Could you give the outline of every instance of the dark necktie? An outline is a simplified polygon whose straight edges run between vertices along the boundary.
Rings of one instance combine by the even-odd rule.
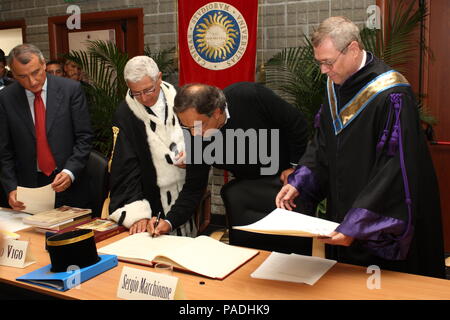
[[[55,161],[53,157],[52,153],[48,144],[46,130],[46,112],[45,107],[43,101],[41,97],[41,91],[35,94],[34,104],[35,120],[36,145],[38,165],[39,168],[45,175],[50,176],[56,167]]]

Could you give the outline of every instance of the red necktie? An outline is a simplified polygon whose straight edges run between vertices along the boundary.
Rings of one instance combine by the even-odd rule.
[[[46,132],[46,112],[45,107],[43,101],[41,97],[41,91],[35,94],[34,104],[35,120],[36,145],[38,166],[41,171],[48,176],[50,176],[56,167],[55,161],[53,157],[52,153],[48,144]]]

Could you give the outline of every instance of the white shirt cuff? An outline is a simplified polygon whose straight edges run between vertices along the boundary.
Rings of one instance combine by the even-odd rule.
[[[72,172],[67,169],[63,169],[62,172],[64,172],[68,174],[71,179],[72,183],[74,182],[75,178]]]
[[[173,228],[171,222],[169,220],[165,220],[170,226],[170,232],[172,232]]]

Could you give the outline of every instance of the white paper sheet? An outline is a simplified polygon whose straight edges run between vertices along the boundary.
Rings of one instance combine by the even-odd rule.
[[[244,226],[232,227],[235,229],[253,232],[298,236],[327,236],[337,228],[339,224],[334,222],[318,218],[295,212],[278,208],[257,222]]]
[[[273,252],[251,275],[252,278],[293,282],[300,283],[305,283],[310,285],[314,285],[336,262],[335,260],[330,260],[317,257],[306,256],[294,254],[288,254]]]
[[[0,230],[6,230],[4,231],[14,232],[22,230],[28,228],[30,228],[30,226],[22,222],[22,219],[29,216],[29,214],[11,210],[7,209],[0,208]]]
[[[55,192],[51,186],[51,184],[43,187],[37,188],[17,187],[17,200],[23,202],[25,206],[24,212],[34,214],[45,211],[53,209],[55,205]]]

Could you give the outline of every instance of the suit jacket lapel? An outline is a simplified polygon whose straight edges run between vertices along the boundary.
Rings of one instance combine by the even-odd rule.
[[[60,89],[55,80],[51,75],[47,75],[47,87],[46,110],[46,130],[48,135],[59,111],[59,106],[61,105],[62,97],[61,92],[60,94]]]
[[[30,106],[26,95],[25,90],[22,86],[18,85],[17,89],[15,94],[17,103],[17,109],[16,109],[19,115],[23,120],[23,122],[30,131],[34,138],[35,136],[35,127],[33,121],[32,115],[30,110]]]

